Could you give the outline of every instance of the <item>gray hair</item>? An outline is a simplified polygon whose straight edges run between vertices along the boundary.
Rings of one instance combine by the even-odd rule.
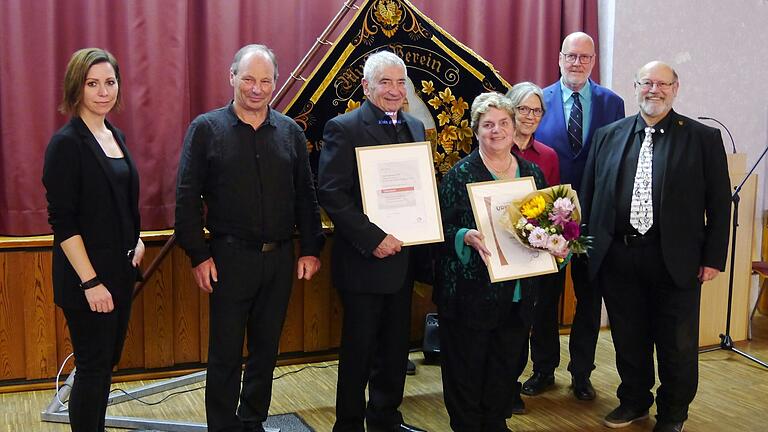
[[[402,59],[392,52],[388,51],[379,51],[369,56],[365,63],[363,71],[363,77],[367,82],[375,85],[376,79],[379,74],[384,67],[395,66],[401,67],[404,71],[407,78],[407,69],[405,64]]]
[[[515,121],[515,107],[507,97],[497,92],[487,92],[481,94],[474,99],[471,108],[471,127],[473,132],[477,133],[481,116],[486,113],[492,108],[496,108],[507,112],[512,120]]]
[[[230,70],[233,75],[237,75],[239,66],[242,58],[251,53],[260,53],[266,56],[272,62],[274,70],[274,80],[277,81],[278,77],[278,66],[275,54],[272,50],[265,45],[259,44],[250,44],[244,46],[237,51],[234,57]]]
[[[533,83],[529,82],[521,82],[516,84],[507,92],[506,97],[509,98],[514,107],[518,107],[526,99],[533,94],[538,97],[541,103],[542,115],[546,112],[542,89]]]

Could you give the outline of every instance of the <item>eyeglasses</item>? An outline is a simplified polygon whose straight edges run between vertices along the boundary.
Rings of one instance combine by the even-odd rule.
[[[586,64],[590,63],[595,55],[578,54],[564,53],[559,53],[565,58],[566,62],[572,64],[577,62],[577,61],[581,64]]]
[[[663,91],[669,90],[677,81],[666,82],[662,81],[656,81],[645,80],[639,81],[634,83],[638,86],[643,90],[651,90],[655,85],[659,89]]]
[[[521,106],[516,106],[516,110],[520,115],[525,116],[529,115],[531,113],[536,117],[541,117],[545,111],[541,108],[533,108],[526,106]]]

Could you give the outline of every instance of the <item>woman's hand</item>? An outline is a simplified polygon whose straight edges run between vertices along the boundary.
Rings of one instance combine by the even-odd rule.
[[[111,312],[114,308],[114,306],[111,294],[103,284],[100,284],[92,288],[86,289],[84,292],[91,310],[95,312],[104,313]]]
[[[140,237],[134,249],[134,255],[132,259],[132,266],[137,267],[141,264],[145,251],[145,247],[143,242]]]
[[[481,258],[486,265],[486,267],[489,263],[489,259],[492,253],[485,246],[483,241],[484,237],[478,230],[474,229],[469,229],[465,234],[464,239],[464,243],[473,248],[478,252]]]

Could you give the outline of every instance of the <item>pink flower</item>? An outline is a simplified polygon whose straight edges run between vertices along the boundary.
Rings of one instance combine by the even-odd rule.
[[[557,234],[549,236],[546,247],[549,252],[553,255],[559,258],[565,258],[568,253],[568,243],[563,236]]]
[[[570,199],[561,197],[555,200],[553,204],[552,210],[549,216],[549,220],[558,225],[564,226],[569,221],[575,206]]]
[[[545,230],[540,227],[535,227],[531,232],[528,238],[529,244],[534,247],[542,248],[543,249],[547,248],[548,241],[549,237]]]
[[[580,235],[580,228],[579,224],[573,221],[569,221],[564,225],[563,230],[563,237],[569,242],[574,239],[578,238]]]

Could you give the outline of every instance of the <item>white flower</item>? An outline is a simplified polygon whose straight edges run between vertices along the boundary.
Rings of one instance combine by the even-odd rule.
[[[529,237],[529,244],[534,247],[543,248],[547,248],[548,241],[549,237],[546,231],[540,227],[535,227],[532,231]]]

